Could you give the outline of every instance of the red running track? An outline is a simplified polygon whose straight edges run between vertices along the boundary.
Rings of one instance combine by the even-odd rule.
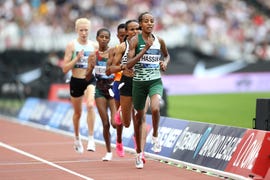
[[[167,180],[211,180],[220,179],[220,178],[177,167],[163,163],[153,159],[148,158],[144,168],[142,169],[135,169],[134,154],[126,152],[125,157],[120,158],[115,153],[113,148],[113,160],[109,162],[103,162],[101,159],[106,152],[104,144],[96,144],[96,152],[85,152],[82,154],[77,154],[73,149],[73,137],[60,133],[22,124],[11,120],[0,118],[0,180],[7,180],[62,180],[90,179],[101,180]],[[87,142],[83,141],[85,148]]]

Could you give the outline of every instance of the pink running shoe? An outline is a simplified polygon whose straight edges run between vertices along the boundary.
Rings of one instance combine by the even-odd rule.
[[[123,148],[123,144],[121,143],[116,142],[116,153],[117,153],[119,157],[124,157],[125,153]]]
[[[121,110],[121,106],[120,106],[114,117],[115,121],[115,122],[117,125],[121,125],[122,124],[121,119],[121,114],[120,116]]]

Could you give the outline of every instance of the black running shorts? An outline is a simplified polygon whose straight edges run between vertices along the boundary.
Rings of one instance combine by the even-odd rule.
[[[88,82],[86,79],[82,79],[73,77],[71,77],[70,86],[70,95],[73,97],[81,97],[84,93],[85,89],[86,91],[87,86],[91,84],[95,86],[96,84],[96,80],[94,76],[92,76],[92,77]]]

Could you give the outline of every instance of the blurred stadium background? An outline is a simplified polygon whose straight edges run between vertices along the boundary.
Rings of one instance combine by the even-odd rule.
[[[0,7],[0,103],[0,113],[14,115],[27,97],[48,98],[49,90],[52,84],[59,83],[65,83],[65,77],[61,70],[61,65],[66,43],[77,36],[74,32],[74,20],[79,17],[88,17],[92,22],[90,38],[95,39],[97,28],[106,27],[112,31],[111,47],[117,43],[116,32],[117,25],[129,19],[136,19],[139,14],[146,11],[152,12],[156,19],[155,33],[165,39],[171,55],[171,62],[165,75],[198,75],[198,65],[204,64],[206,68],[217,67],[236,62],[242,65],[232,69],[229,73],[255,72],[270,72],[270,1],[265,0],[147,0],[20,0],[0,0]],[[165,108],[163,115],[167,114]],[[165,96],[165,104],[167,99]]]

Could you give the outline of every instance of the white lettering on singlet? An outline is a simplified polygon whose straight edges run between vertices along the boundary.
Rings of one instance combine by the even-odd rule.
[[[99,75],[106,75],[105,71],[106,73],[106,67],[104,66],[95,66],[95,73]]]
[[[140,59],[140,63],[155,64],[159,64],[160,56],[161,55],[145,55]]]

